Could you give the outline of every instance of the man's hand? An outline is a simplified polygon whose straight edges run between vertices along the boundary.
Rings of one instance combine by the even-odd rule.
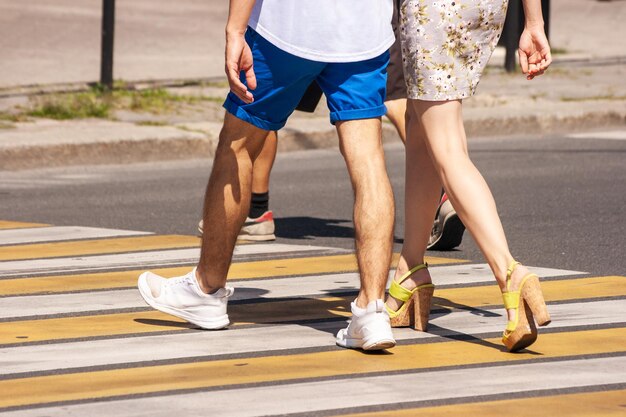
[[[527,27],[526,26],[520,38],[518,51],[521,68],[523,73],[526,74],[528,80],[532,80],[535,76],[542,75],[552,62],[550,47],[542,25],[539,26]]]
[[[256,79],[253,68],[253,60],[250,48],[246,42],[243,33],[237,33],[235,34],[228,34],[226,38],[225,61],[225,70],[231,90],[236,96],[246,103],[250,103],[254,101],[254,97],[250,91],[256,89]],[[240,81],[240,71],[244,71],[248,87]]]

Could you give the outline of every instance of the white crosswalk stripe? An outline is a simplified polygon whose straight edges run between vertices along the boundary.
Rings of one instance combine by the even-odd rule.
[[[102,291],[85,293],[5,297],[0,304],[0,319],[97,311],[145,307],[145,303],[136,289],[126,290]],[[344,273],[342,274],[332,274],[244,281],[230,283],[236,290],[231,300],[269,299],[305,296],[320,296],[357,291],[360,286],[358,273]],[[448,285],[490,283],[494,281],[490,271],[486,264],[466,264],[450,266],[434,266],[430,268],[434,283],[439,286]],[[545,278],[580,275],[580,272],[547,268],[531,268],[531,271]],[[394,278],[391,272],[390,279]]]
[[[49,242],[71,240],[101,238],[128,236],[136,236],[153,234],[146,232],[97,228],[73,226],[61,226],[57,227],[31,228],[18,229],[0,230],[0,245],[11,245],[28,243]]]
[[[47,275],[67,273],[76,273],[101,270],[149,268],[182,265],[193,265],[198,262],[200,251],[197,247],[192,249],[176,249],[118,254],[40,259],[0,262],[0,276],[8,278],[27,274],[31,276],[40,275]],[[303,252],[328,251],[328,248],[313,246],[303,246],[273,243],[236,246],[235,252],[235,261],[238,257],[254,255],[276,255]],[[346,252],[339,250],[332,250],[336,252]]]

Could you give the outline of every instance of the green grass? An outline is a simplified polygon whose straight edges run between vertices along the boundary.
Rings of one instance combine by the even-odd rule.
[[[556,47],[552,47],[551,50],[552,55],[563,55],[569,53],[568,49]]]
[[[229,83],[225,80],[226,81],[205,81],[200,83],[199,85],[203,87],[223,88],[227,88],[229,87]]]
[[[126,84],[117,82],[112,91],[106,90],[100,86],[96,86],[85,92],[47,95],[34,99],[30,108],[24,111],[23,115],[61,120],[89,118],[111,118],[114,110],[125,110],[158,114],[169,112],[175,112],[182,107],[208,101],[222,103],[223,97],[184,95],[174,94],[162,88],[138,90],[127,89]]]
[[[17,122],[26,121],[27,119],[25,116],[19,113],[16,114],[12,113],[0,112],[0,122]]]
[[[36,99],[33,107],[26,112],[28,116],[54,119],[59,120],[90,118],[109,118],[112,108],[112,104],[110,98],[103,93],[94,89],[90,91],[79,93],[61,94],[43,97]]]
[[[190,128],[186,126],[180,125],[176,125],[178,126],[174,126],[180,130],[188,132],[197,133],[206,134],[206,132],[200,129]]]
[[[138,91],[126,90],[114,91],[113,96],[117,104],[122,106],[127,105],[130,110],[154,113],[161,113],[174,110],[177,106],[187,104],[194,104],[206,101],[221,102],[223,98],[205,96],[183,95],[173,94],[164,89],[148,89]]]
[[[143,120],[145,121],[139,121],[135,123],[136,125],[141,126],[166,126],[169,124],[168,123],[161,121]]]

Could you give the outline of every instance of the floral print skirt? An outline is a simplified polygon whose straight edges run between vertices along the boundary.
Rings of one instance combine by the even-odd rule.
[[[401,39],[404,71],[408,98],[432,101],[454,100],[466,98],[474,94],[482,73],[500,37],[506,16],[507,0],[404,0],[401,9]]]

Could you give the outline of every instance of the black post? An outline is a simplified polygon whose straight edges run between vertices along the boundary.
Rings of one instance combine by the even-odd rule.
[[[516,56],[518,48],[519,36],[521,32],[521,9],[519,0],[509,0],[508,10],[504,27],[505,35],[504,33],[506,53],[505,58],[505,68],[507,72],[514,72],[516,69]]]
[[[115,14],[115,0],[103,0],[102,31],[101,54],[101,61],[100,84],[109,89],[113,89],[113,60],[114,38]]]
[[[542,12],[544,20],[544,27],[546,35],[546,36],[549,40],[550,36],[550,0],[542,0]]]

